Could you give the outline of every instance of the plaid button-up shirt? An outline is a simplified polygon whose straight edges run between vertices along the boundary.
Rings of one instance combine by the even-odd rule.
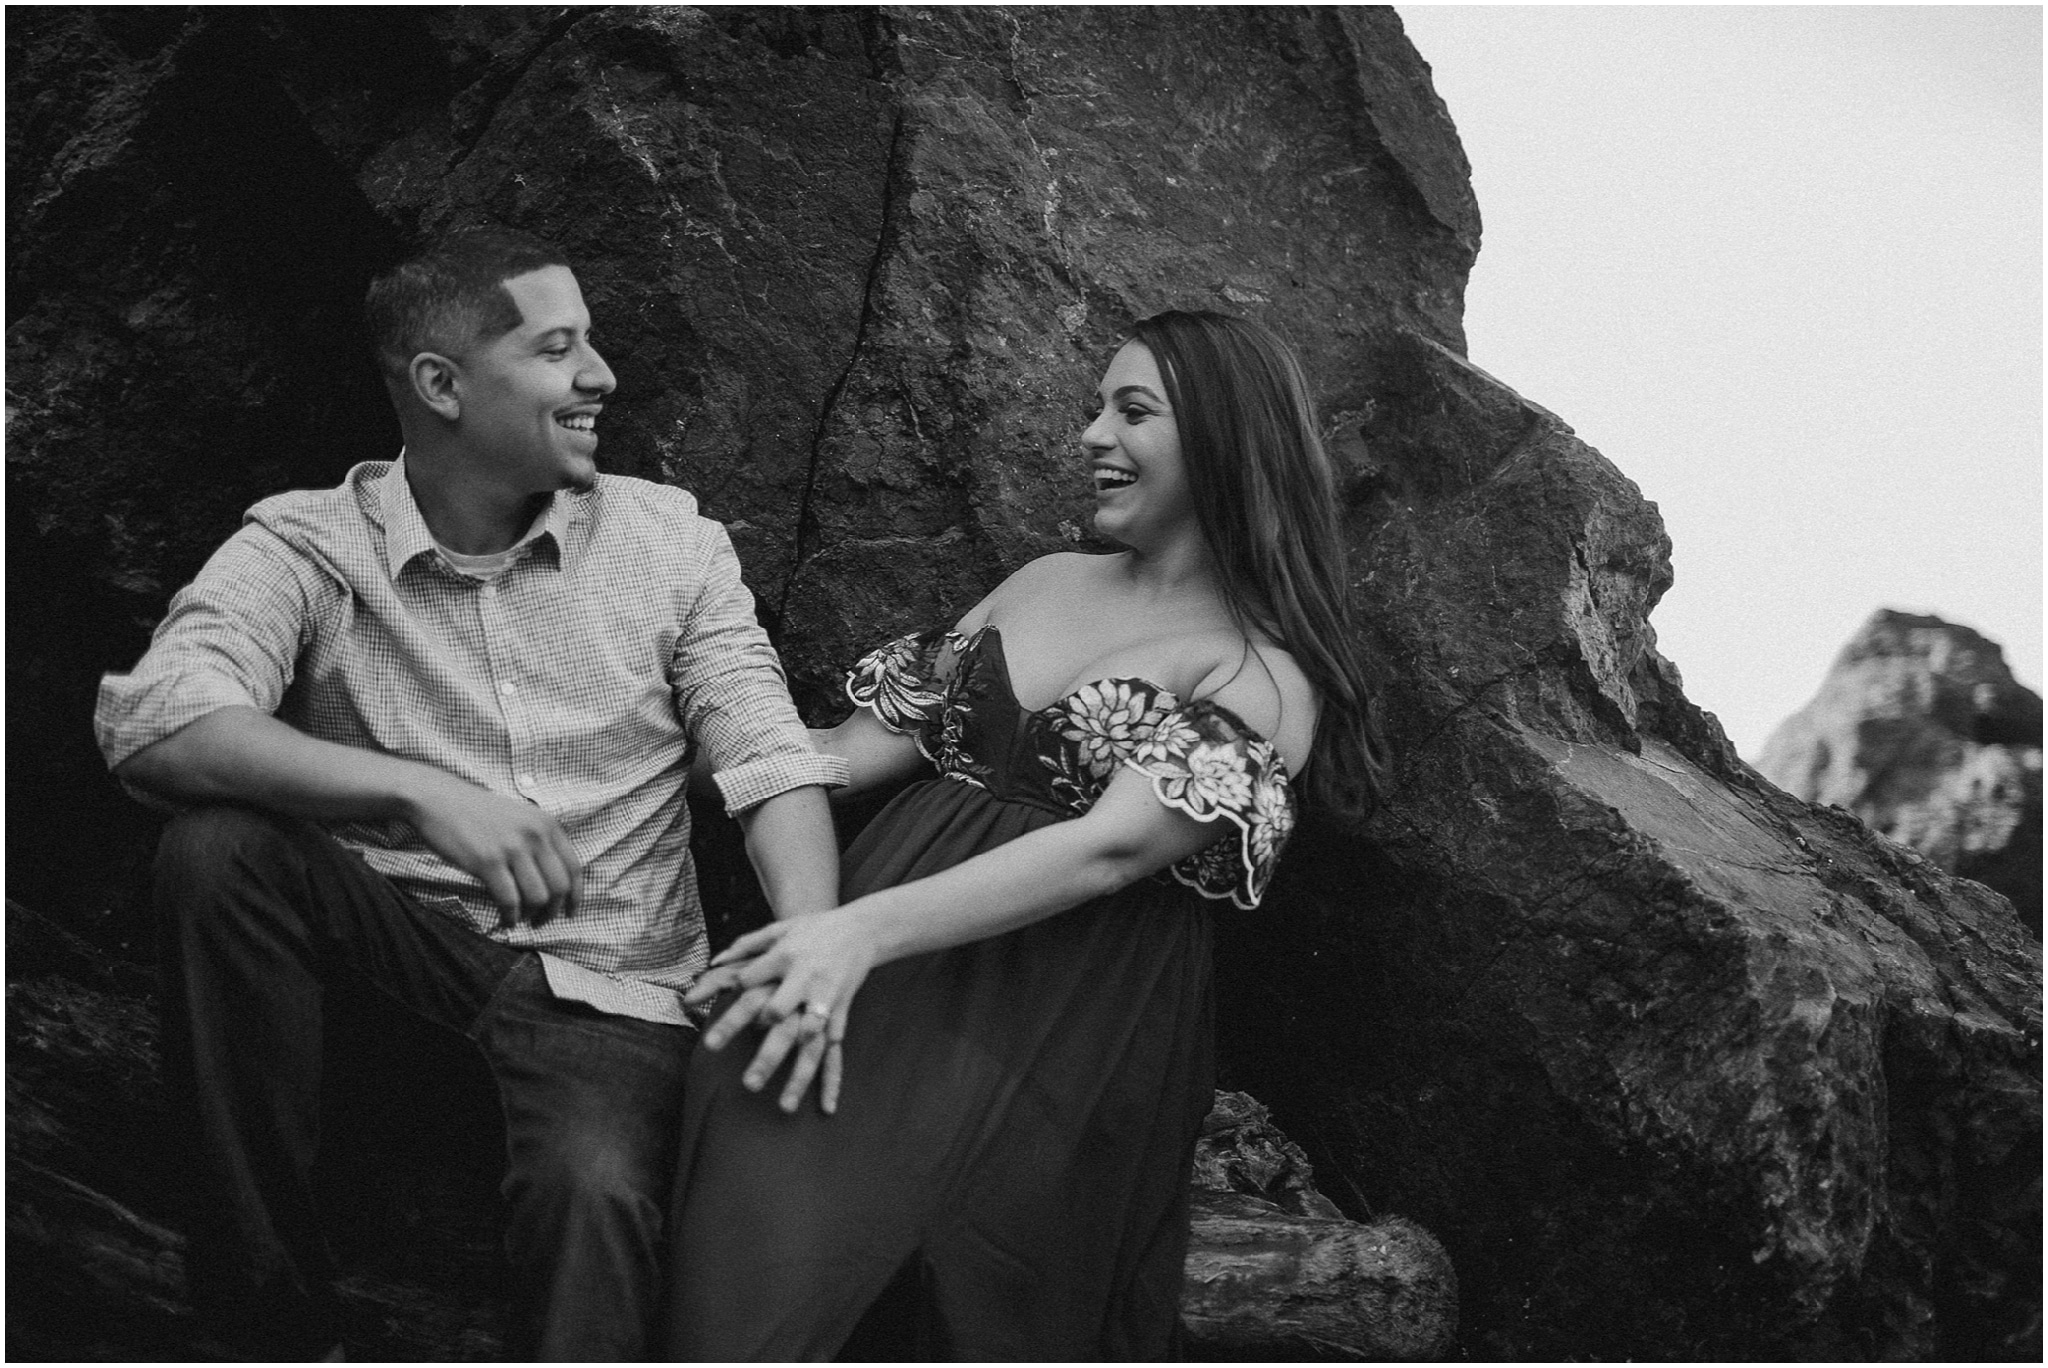
[[[557,493],[542,528],[502,574],[487,582],[457,573],[438,552],[410,491],[402,461],[359,464],[337,489],[286,493],[263,501],[174,601],[135,671],[103,678],[95,722],[110,767],[215,709],[238,704],[273,713],[312,736],[427,763],[489,790],[535,802],[559,820],[585,866],[585,891],[574,916],[499,929],[497,909],[478,881],[436,856],[404,821],[337,823],[333,834],[417,900],[507,944],[540,950],[555,992],[619,1014],[682,1022],[677,993],[703,971],[708,955],[684,793],[693,741],[710,755],[727,809],[736,813],[800,785],[845,783],[845,762],[816,754],[791,703],[779,660],[758,624],[727,534],[682,490],[606,474],[589,494]]]

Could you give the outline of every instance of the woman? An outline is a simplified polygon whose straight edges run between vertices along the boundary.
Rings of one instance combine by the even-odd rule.
[[[1116,555],[1052,554],[1017,571],[956,625],[886,644],[857,665],[847,687],[859,710],[819,742],[850,760],[857,787],[903,777],[930,761],[941,776],[905,789],[847,852],[843,907],[753,931],[717,958],[688,1000],[736,992],[692,1064],[677,1190],[670,1352],[685,1359],[830,1358],[892,1279],[916,1298],[919,1356],[982,1359],[1162,1358],[1171,1350],[1185,1249],[1191,1149],[1212,1097],[1209,902],[1256,906],[1295,816],[1291,773],[1325,806],[1357,812],[1370,801],[1379,762],[1347,610],[1334,488],[1298,362],[1257,325],[1214,313],[1165,313],[1140,323],[1109,366],[1082,442],[1094,476],[1097,531],[1127,549]],[[722,1048],[755,1024],[769,1027],[755,1052]],[[821,1107],[799,1106],[816,1080]]]

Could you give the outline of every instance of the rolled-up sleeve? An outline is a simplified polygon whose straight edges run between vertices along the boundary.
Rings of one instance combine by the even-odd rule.
[[[817,753],[792,703],[780,659],[757,622],[753,598],[742,582],[739,563],[724,527],[708,522],[700,590],[671,660],[670,679],[680,718],[692,740],[711,757],[715,779],[729,814],[737,815],[781,793],[806,785],[843,786],[849,778],[845,760]]]
[[[110,769],[212,711],[236,705],[275,713],[292,680],[295,664],[317,610],[309,592],[317,580],[299,555],[265,527],[246,524],[214,554],[193,582],[176,593],[144,656],[131,673],[103,675],[95,709],[96,737]]]

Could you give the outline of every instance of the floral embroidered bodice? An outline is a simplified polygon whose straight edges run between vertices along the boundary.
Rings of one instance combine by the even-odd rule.
[[[1274,747],[1228,709],[1202,698],[1181,703],[1172,692],[1140,678],[1103,679],[1084,685],[1037,712],[1025,709],[1014,697],[998,631],[990,625],[969,636],[940,629],[903,636],[868,653],[847,675],[847,694],[894,732],[910,735],[943,776],[1067,816],[1087,812],[1122,765],[1150,776],[1159,801],[1226,829],[1215,843],[1170,868],[1171,876],[1204,895],[1248,908],[1258,905],[1296,816],[1286,766]]]

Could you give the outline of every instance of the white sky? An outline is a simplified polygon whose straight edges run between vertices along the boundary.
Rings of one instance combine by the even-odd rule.
[[[2000,641],[2019,678],[2038,691],[2042,676],[2042,16],[2033,7],[1398,6],[1464,141],[1486,230],[1466,300],[1471,360],[1565,420],[1657,501],[1673,541],[1677,583],[1651,618],[1693,701],[1717,714],[1744,757],[1754,759],[1770,729],[1813,694],[1834,654],[1876,607],[1935,613]]]

